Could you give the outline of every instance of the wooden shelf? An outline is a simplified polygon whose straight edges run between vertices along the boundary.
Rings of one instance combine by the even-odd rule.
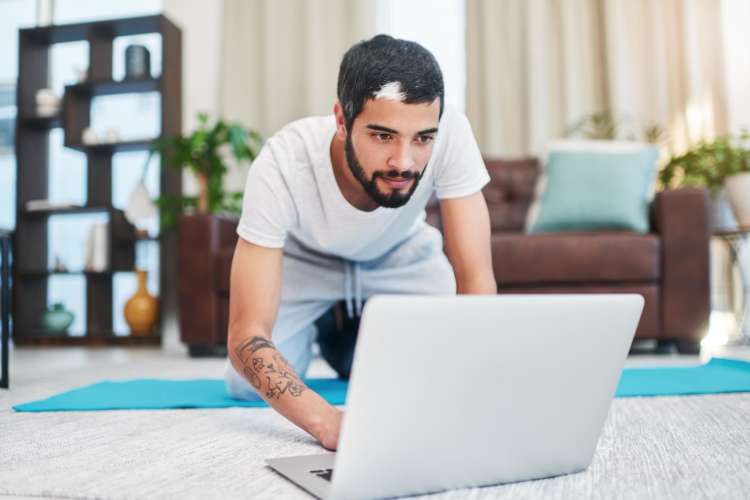
[[[66,86],[65,91],[93,96],[112,95],[130,93],[137,93],[154,91],[158,91],[161,86],[161,78],[146,78],[118,80],[93,80]]]
[[[159,288],[166,304],[174,304],[176,237],[140,239],[135,238],[136,228],[126,220],[123,211],[113,206],[113,186],[114,154],[121,151],[147,151],[153,147],[155,137],[146,137],[101,144],[82,144],[83,131],[92,126],[92,101],[95,96],[159,92],[160,137],[170,137],[182,133],[182,35],[179,28],[164,15],[156,15],[20,29],[16,107],[19,116],[16,138],[16,159],[18,166],[16,180],[17,221],[14,239],[13,328],[18,345],[98,346],[129,345],[160,345],[160,336],[144,337],[115,336],[111,330],[114,323],[113,298],[114,272],[133,272],[135,265],[135,250],[137,241],[155,241],[159,248]],[[58,272],[48,269],[51,246],[49,239],[50,215],[108,214],[109,225],[108,234],[109,267],[106,271],[92,272],[81,270]],[[50,178],[50,158],[49,131],[61,126],[64,137],[64,145],[85,153],[86,171],[84,179],[87,204],[38,210],[26,210],[26,202],[48,197]],[[46,310],[50,275],[77,275],[85,277],[86,318],[82,318],[87,337],[72,337],[38,330],[39,320]],[[50,117],[36,117],[36,93],[49,85],[50,68],[54,44],[77,41],[88,44],[87,80],[66,86],[61,99],[61,113]],[[116,81],[112,77],[116,37],[153,33],[161,38],[160,60],[163,68],[160,76]],[[159,174],[159,193],[176,197],[182,192],[182,172],[168,167],[162,158]]]
[[[24,215],[44,217],[54,215],[71,215],[89,213],[104,213],[111,212],[116,209],[111,206],[77,206],[73,207],[66,207],[54,208],[39,210],[27,210],[25,208],[22,212]]]
[[[20,124],[27,127],[40,130],[47,130],[61,127],[61,118],[60,114],[49,116],[23,116],[19,117]]]
[[[150,150],[154,142],[152,139],[143,139],[141,140],[135,140],[106,143],[88,144],[68,144],[65,146],[85,153],[112,154],[110,153],[129,151],[146,151]]]
[[[116,273],[135,272],[135,270],[131,268],[127,269],[113,269],[102,271],[71,270],[71,271],[40,270],[19,270],[17,274],[27,277],[45,277],[53,275],[79,275],[96,277],[99,276],[105,277]]]
[[[145,16],[89,22],[77,23],[62,25],[54,25],[20,30],[21,36],[35,43],[50,45],[52,44],[86,40],[92,36],[98,36],[111,38],[134,35],[160,32],[164,30],[167,23],[174,27],[172,23],[162,15]]]
[[[61,347],[80,346],[99,346],[103,347],[120,346],[161,346],[161,337],[158,335],[142,336],[121,336],[115,335],[111,332],[106,332],[97,335],[73,336],[50,332],[49,334],[30,336],[17,336],[13,339],[16,346],[57,346]]]

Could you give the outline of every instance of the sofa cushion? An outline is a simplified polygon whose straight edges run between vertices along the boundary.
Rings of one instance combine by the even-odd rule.
[[[490,181],[483,189],[483,194],[488,207],[492,232],[513,231],[519,231],[523,229],[528,209],[532,202],[539,169],[538,161],[534,158],[504,159],[485,159],[485,164],[490,175]],[[427,222],[437,228],[442,230],[440,208],[437,197],[433,196],[426,206]]]
[[[622,141],[560,141],[550,146],[548,158],[537,186],[537,199],[529,211],[526,228],[529,233],[540,233],[574,231],[619,230],[633,231],[644,234],[649,231],[649,205],[656,172],[658,149],[650,144]]]
[[[482,190],[489,210],[492,232],[507,231],[517,231],[522,230],[528,209],[533,200],[536,181],[539,171],[538,161],[534,158],[522,158],[518,159],[485,159],[485,163],[491,178],[490,183]]]
[[[553,284],[632,282],[649,282],[658,281],[660,276],[660,241],[658,236],[651,234],[643,235],[627,232],[557,233],[527,235],[520,233],[500,233],[492,236],[493,266],[496,280],[500,286],[507,284]]]

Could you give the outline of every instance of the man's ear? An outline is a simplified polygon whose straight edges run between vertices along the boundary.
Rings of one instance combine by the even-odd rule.
[[[337,100],[334,105],[334,109],[333,109],[336,122],[337,131],[336,134],[337,138],[343,141],[346,140],[347,133],[346,129],[345,120],[343,109],[339,101]]]

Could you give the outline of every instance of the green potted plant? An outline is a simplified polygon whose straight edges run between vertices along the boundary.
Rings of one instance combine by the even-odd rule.
[[[581,137],[592,140],[612,140],[623,139],[632,141],[636,140],[636,134],[632,132],[632,125],[624,126],[632,121],[616,115],[609,110],[604,110],[584,116],[567,128],[564,134],[567,137]],[[658,125],[653,124],[643,128],[641,135],[644,141],[653,144],[657,144],[663,141],[665,134],[664,130]]]
[[[702,140],[681,155],[672,156],[659,173],[660,184],[665,188],[688,187],[708,187],[714,201],[714,226],[730,226],[733,222],[719,213],[725,186],[729,203],[732,207],[735,219],[742,225],[750,225],[750,209],[747,205],[750,194],[750,151],[748,147],[749,133],[745,131],[738,135],[724,135],[712,140]]]
[[[217,301],[227,300],[217,295],[211,283],[217,273],[216,262],[220,252],[226,249],[236,237],[237,215],[241,212],[242,192],[227,192],[223,186],[230,162],[237,164],[248,163],[255,159],[263,143],[260,134],[237,123],[228,123],[220,119],[211,122],[207,114],[201,112],[198,116],[198,127],[191,134],[166,138],[156,144],[155,151],[160,151],[168,167],[190,170],[196,176],[200,190],[197,196],[162,196],[156,201],[160,208],[163,229],[176,226],[177,252],[177,285],[178,313],[181,339],[189,348],[191,356],[227,353],[220,347],[226,343],[209,335],[219,320],[215,315],[220,308]]]
[[[181,169],[189,169],[195,176],[199,186],[198,196],[162,196],[157,199],[157,204],[160,208],[162,226],[166,228],[173,227],[179,215],[186,212],[202,214],[239,213],[241,209],[242,192],[225,192],[224,179],[228,169],[227,163],[230,159],[238,164],[254,161],[264,141],[259,133],[238,123],[228,123],[221,119],[211,123],[206,113],[198,113],[198,128],[188,135],[168,137],[156,142],[154,149],[160,153],[169,167]]]

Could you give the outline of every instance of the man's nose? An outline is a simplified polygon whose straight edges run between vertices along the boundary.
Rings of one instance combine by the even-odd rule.
[[[399,146],[398,150],[396,152],[392,157],[389,164],[400,172],[403,172],[412,170],[416,163],[413,156],[411,148],[409,144],[404,144]]]

